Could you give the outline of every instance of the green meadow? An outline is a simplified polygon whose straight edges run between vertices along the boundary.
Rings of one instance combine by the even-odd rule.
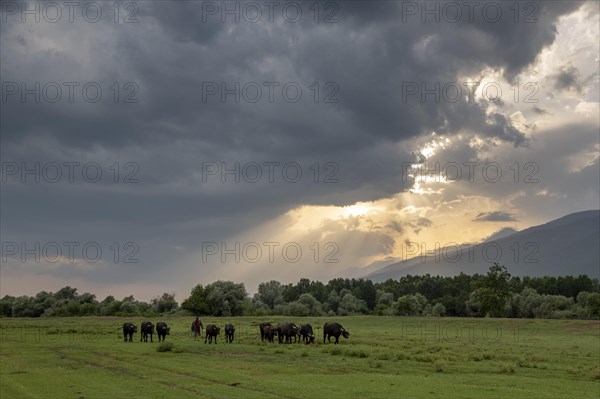
[[[191,317],[164,317],[151,320],[168,322],[172,329],[165,344],[159,344],[155,333],[153,343],[140,342],[139,327],[142,318],[93,317],[75,318],[0,319],[0,398],[116,398],[329,398],[444,398],[600,398],[600,321],[357,316],[330,318],[241,317],[212,319],[203,317],[204,325],[213,322],[222,327],[230,322],[236,325],[236,340],[226,345],[222,331],[216,345],[193,340],[190,334]],[[279,322],[312,323],[317,338],[315,345],[261,343],[257,324],[263,321]],[[350,339],[340,338],[340,345],[323,344],[321,327],[325,321],[339,321],[350,333]],[[139,325],[132,343],[124,343],[121,328],[126,320]]]

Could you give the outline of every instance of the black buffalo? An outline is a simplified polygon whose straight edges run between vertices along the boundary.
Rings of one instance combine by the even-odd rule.
[[[330,342],[331,337],[335,337],[335,344],[339,344],[339,336],[342,335],[345,339],[349,338],[349,332],[342,327],[339,323],[325,323],[323,329],[323,342],[325,343],[326,338],[328,338],[328,342]]]
[[[127,322],[123,324],[123,332],[124,340],[125,342],[130,341],[128,342],[133,342],[132,339],[133,334],[137,332],[137,327],[134,323]]]
[[[292,343],[292,337],[295,344],[299,330],[297,326],[293,323],[279,323],[277,328],[279,343],[282,343],[285,337],[285,343]]]
[[[151,321],[146,321],[141,323],[140,333],[140,343],[142,340],[147,343],[148,338],[148,334],[150,337],[151,342],[153,342],[154,325]]]
[[[274,342],[274,338],[277,334],[277,329],[270,324],[271,323],[267,323],[261,331],[263,338],[269,342],[273,343]]]
[[[164,322],[158,322],[156,325],[156,330],[158,335],[158,339],[160,343],[161,341],[161,337],[163,342],[165,341],[166,335],[170,335],[170,327]]]
[[[214,324],[210,324],[206,326],[205,344],[206,342],[207,344],[207,339],[209,344],[212,343],[213,337],[214,337],[215,344],[217,344],[217,337],[220,333],[220,328],[218,327]]]
[[[268,322],[266,323],[261,323],[259,326],[261,337],[261,341],[263,341],[266,339],[265,334],[265,328],[268,327],[272,327],[272,324]]]
[[[299,329],[299,333],[302,338],[302,339],[305,344],[314,343],[314,335],[312,326],[309,324],[303,324],[305,325],[301,325]]]
[[[226,342],[231,343],[233,342],[235,333],[235,326],[231,324],[227,324],[224,329],[225,331],[225,338]]]

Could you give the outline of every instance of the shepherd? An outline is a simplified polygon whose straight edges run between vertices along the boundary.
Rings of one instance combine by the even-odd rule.
[[[193,322],[191,327],[192,333],[193,338],[194,336],[194,340],[197,340],[200,336],[201,338],[201,330],[203,329],[203,325],[201,321],[197,315],[196,318]]]

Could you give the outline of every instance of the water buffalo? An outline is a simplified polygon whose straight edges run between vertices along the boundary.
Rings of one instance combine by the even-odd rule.
[[[349,338],[349,332],[342,327],[339,323],[325,323],[323,328],[323,332],[324,336],[323,340],[324,344],[327,337],[330,343],[331,336],[335,337],[335,344],[339,344],[339,336],[342,335],[345,339]]]
[[[299,329],[299,333],[302,338],[302,339],[305,344],[314,343],[314,335],[312,326],[309,324],[303,324],[305,325],[301,325]]]
[[[140,342],[142,341],[147,342],[148,336],[149,334],[151,342],[153,342],[154,325],[151,321],[146,321],[141,323],[140,332]]]
[[[156,325],[156,330],[158,335],[158,339],[160,343],[161,341],[161,337],[163,342],[165,341],[166,335],[170,335],[170,327],[164,322],[158,322]]]
[[[207,344],[207,339],[209,344],[212,343],[213,337],[214,337],[215,344],[217,344],[217,337],[220,333],[220,328],[218,327],[214,324],[210,324],[206,326],[205,344],[206,342]]]
[[[134,323],[127,322],[123,324],[123,332],[124,340],[125,342],[130,341],[128,342],[133,342],[132,339],[133,334],[137,332],[137,327]],[[128,337],[130,338],[128,340],[127,336]]]
[[[279,343],[283,343],[282,342],[285,337],[285,343],[291,343],[293,337],[294,341],[292,342],[296,343],[297,337],[299,330],[297,326],[293,323],[280,323],[277,328]]]
[[[232,343],[234,339],[235,331],[235,326],[231,324],[227,324],[225,327],[225,339],[227,343]]]
[[[261,331],[264,340],[268,340],[266,341],[273,343],[275,335],[277,335],[277,329],[274,327],[269,323],[267,323]]]
[[[261,341],[264,341],[266,337],[265,336],[265,328],[268,327],[272,327],[272,324],[268,322],[266,323],[261,323],[259,326],[261,337]]]

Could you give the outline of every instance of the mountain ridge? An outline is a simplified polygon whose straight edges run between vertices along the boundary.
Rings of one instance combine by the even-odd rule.
[[[600,210],[588,210],[570,214],[539,225],[533,226],[497,239],[491,239],[506,228],[495,233],[479,244],[464,244],[456,250],[438,258],[427,256],[424,262],[421,256],[390,264],[362,276],[375,282],[384,281],[390,278],[397,279],[407,274],[418,275],[426,274],[448,276],[456,275],[462,272],[467,274],[486,273],[490,265],[496,261],[505,265],[511,274],[519,276],[541,276],[548,275],[555,276],[569,274],[587,274],[591,277],[600,278]]]

